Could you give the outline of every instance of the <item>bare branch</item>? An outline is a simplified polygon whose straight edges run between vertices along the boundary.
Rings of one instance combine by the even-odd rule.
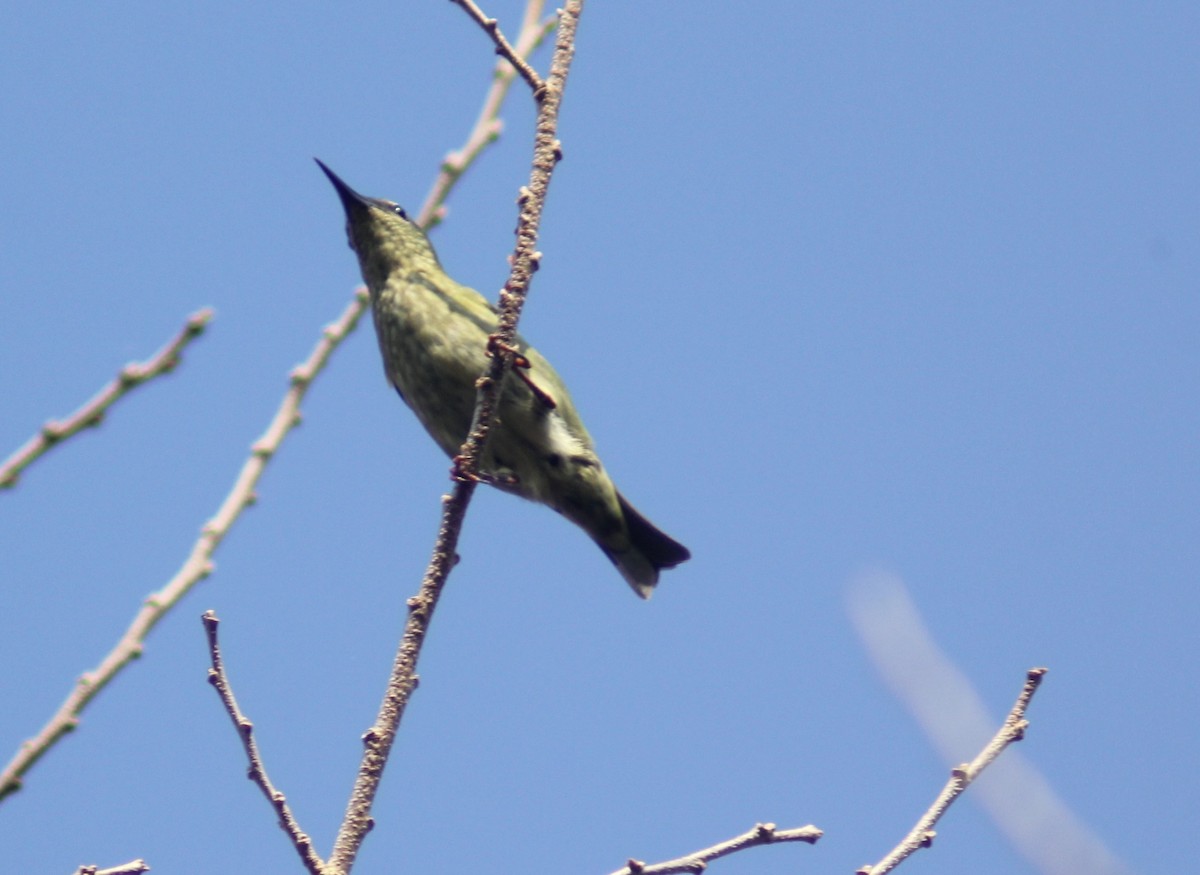
[[[330,862],[332,872],[348,873],[371,824],[370,809],[407,703],[418,682],[416,668],[423,642],[443,587],[456,558],[456,547],[465,514],[476,485],[474,473],[486,443],[506,370],[512,366],[512,350],[516,327],[538,256],[535,250],[538,227],[550,177],[561,155],[556,137],[558,110],[574,50],[574,36],[583,0],[569,0],[560,16],[556,46],[549,76],[540,92],[531,181],[522,191],[517,237],[510,276],[501,297],[501,310],[498,331],[489,338],[489,349],[496,350],[486,371],[477,382],[477,400],[471,431],[454,466],[462,476],[444,501],[443,515],[432,556],[417,595],[408,601],[409,612],[388,685],[375,725],[364,735],[364,755]]]
[[[611,875],[666,875],[683,872],[702,873],[710,861],[753,847],[777,843],[801,841],[815,844],[823,835],[823,831],[811,825],[779,831],[773,823],[760,824],[747,832],[732,839],[672,860],[651,864],[631,859],[625,868],[616,871]]]
[[[256,501],[255,487],[267,465],[290,430],[300,422],[300,404],[312,382],[328,361],[334,350],[354,328],[362,313],[366,291],[361,289],[358,298],[347,307],[337,322],[326,327],[308,359],[291,373],[290,387],[266,432],[255,444],[234,485],[215,516],[205,524],[187,559],[171,580],[159,591],[148,596],[124,635],[98,667],[82,675],[58,711],[36,736],[26,741],[0,775],[0,800],[19,789],[22,777],[57,740],[77,726],[82,709],[130,662],[141,655],[146,636],[179,600],[196,584],[211,574],[214,567],[212,556],[244,509]]]
[[[417,217],[417,224],[427,231],[441,222],[445,214],[444,202],[450,190],[466,170],[487,146],[496,141],[504,127],[499,117],[500,109],[516,76],[516,69],[509,63],[502,59],[497,62],[491,86],[472,130],[462,148],[448,154],[443,161],[440,172]],[[529,0],[515,50],[521,57],[528,57],[553,30],[557,22],[556,16],[545,19],[541,18],[544,0]]]
[[[143,860],[138,859],[115,867],[100,870],[95,866],[80,866],[73,875],[141,875],[152,868]]]
[[[536,95],[544,86],[543,81],[527,62],[522,53],[511,46],[499,28],[497,19],[487,17],[473,0],[451,0],[469,14],[490,37],[496,45],[496,52],[517,70]]]
[[[322,875],[323,862],[313,849],[311,838],[300,828],[283,794],[270,781],[253,735],[253,724],[240,710],[227,677],[218,641],[219,620],[213,610],[202,615],[210,653],[211,667],[208,674],[208,680],[216,690],[239,735],[249,761],[248,777],[259,787],[279,816],[279,825],[289,836],[307,870],[314,875]]]
[[[213,316],[213,310],[206,308],[191,315],[180,332],[157,353],[145,362],[127,364],[118,374],[116,378],[65,420],[47,422],[38,433],[0,465],[0,489],[10,488],[16,485],[23,470],[55,446],[87,428],[99,426],[109,408],[134,388],[156,377],[171,372],[179,363],[182,350],[204,331]]]
[[[958,766],[952,770],[950,779],[930,808],[920,819],[904,840],[877,864],[864,866],[855,875],[882,875],[893,870],[904,860],[920,849],[931,845],[937,834],[933,828],[949,807],[992,761],[1011,744],[1022,739],[1028,723],[1024,716],[1031,699],[1048,670],[1044,668],[1029,669],[1022,691],[1000,730],[972,762]]]

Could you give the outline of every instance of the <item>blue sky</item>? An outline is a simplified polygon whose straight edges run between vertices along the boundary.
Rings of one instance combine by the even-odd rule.
[[[694,551],[642,604],[582,533],[545,509],[480,491],[421,665],[422,685],[408,713],[357,871],[550,868],[600,873],[701,848],[765,821],[825,828],[821,844],[755,850],[717,864],[720,872],[850,871],[885,854],[946,780],[946,764],[873,666],[848,607],[856,580],[898,577],[936,644],[972,684],[997,725],[1032,665],[1050,667],[1021,756],[1130,872],[1164,871],[1194,850],[1197,781],[1200,366],[1200,13],[1194,5],[720,4],[711,8],[593,3],[585,9],[561,122],[565,158],[552,183],[534,289],[521,328],[566,378],[613,477],[639,508]],[[54,451],[0,499],[1,758],[35,732],[187,555],[325,324],[338,316],[359,279],[335,195],[310,159],[317,155],[360,191],[419,207],[445,153],[463,142],[494,64],[486,38],[449,2],[391,5],[46,4],[8,8],[0,35],[0,456],[79,404],[128,361],[147,357],[202,305],[218,314],[178,371],[123,401],[103,426]],[[428,556],[449,466],[385,383],[367,323],[337,353],[208,578],[150,637],[144,658],[118,679],[0,809],[4,870],[53,872],[144,857],[159,871],[299,871],[209,685],[200,613],[217,610],[234,685],[278,783],[322,852],[328,852],[405,611]],[[517,188],[527,180],[532,105],[514,90],[502,140],[462,181],[433,240],[452,275],[494,298],[506,274]],[[1036,872],[969,793],[943,821],[935,847],[904,866],[914,872]],[[486,8],[515,31],[520,5],[499,2]],[[916,679],[935,700],[952,692]]]

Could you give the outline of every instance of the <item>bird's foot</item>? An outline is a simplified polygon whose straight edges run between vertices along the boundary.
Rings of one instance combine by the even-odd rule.
[[[452,461],[451,474],[452,479],[459,482],[474,482],[494,486],[502,489],[515,487],[519,483],[519,479],[514,473],[506,471],[492,473],[481,471],[473,465],[469,465],[466,457],[460,455],[454,457]]]
[[[556,409],[557,405],[552,396],[535,384],[527,372],[533,367],[528,358],[514,347],[502,343],[492,335],[488,342],[488,355],[493,356],[498,352],[505,352],[512,356],[513,371],[518,378],[522,380],[537,400],[549,410]]]

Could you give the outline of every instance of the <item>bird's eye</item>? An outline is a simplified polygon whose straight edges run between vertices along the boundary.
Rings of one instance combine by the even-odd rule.
[[[380,198],[378,199],[368,199],[376,208],[391,212],[396,215],[401,219],[408,220],[407,214],[403,208],[395,202],[385,199]]]

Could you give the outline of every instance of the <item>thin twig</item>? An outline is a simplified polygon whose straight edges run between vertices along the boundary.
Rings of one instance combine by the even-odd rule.
[[[745,833],[729,840],[675,859],[653,864],[631,859],[624,868],[616,871],[611,875],[667,875],[680,872],[699,873],[704,871],[710,861],[753,847],[777,843],[801,841],[815,844],[823,835],[823,831],[811,825],[779,831],[773,823],[760,824]]]
[[[209,647],[211,667],[208,674],[208,680],[216,690],[239,735],[250,764],[248,776],[261,790],[278,814],[280,827],[287,833],[308,871],[314,875],[322,875],[323,862],[313,849],[311,838],[301,829],[282,792],[275,787],[267,774],[253,734],[253,724],[241,711],[234,695],[225,670],[218,639],[219,620],[214,611],[209,610],[202,615],[202,621],[205,629]]]
[[[330,871],[348,874],[371,824],[370,809],[407,703],[418,682],[416,668],[425,637],[444,584],[454,563],[459,533],[477,482],[470,478],[485,447],[505,371],[512,366],[512,354],[501,352],[491,357],[488,368],[477,382],[477,398],[471,431],[461,450],[456,469],[469,475],[455,484],[451,495],[444,498],[443,514],[432,556],[417,595],[408,600],[409,612],[386,692],[374,725],[364,736],[364,753],[345,816],[330,859]],[[488,341],[498,349],[512,348],[516,327],[538,257],[535,248],[540,217],[552,171],[561,155],[556,137],[558,110],[574,50],[574,37],[583,0],[568,0],[560,17],[555,50],[548,77],[540,93],[530,185],[522,190],[517,239],[509,279],[502,294],[499,329]]]
[[[36,736],[24,742],[13,759],[0,774],[0,800],[19,789],[22,775],[62,736],[77,727],[82,710],[129,662],[141,655],[146,636],[178,601],[196,584],[211,574],[214,567],[212,556],[244,509],[256,500],[255,488],[266,467],[286,436],[300,421],[300,404],[316,376],[324,367],[335,349],[353,329],[363,311],[361,302],[366,296],[365,290],[360,290],[358,299],[346,308],[336,323],[327,326],[307,361],[292,371],[289,388],[265,433],[255,444],[234,485],[215,516],[205,524],[187,559],[171,580],[159,591],[148,596],[124,635],[98,667],[82,675],[58,711]]]
[[[213,311],[208,307],[191,315],[179,333],[151,358],[141,363],[131,363],[122,368],[117,377],[65,420],[47,422],[38,433],[0,465],[0,489],[15,487],[24,469],[55,446],[87,428],[99,426],[109,408],[134,388],[158,376],[171,372],[179,363],[183,349],[204,331],[213,316]]]
[[[137,859],[121,865],[101,870],[94,866],[80,866],[73,875],[141,875],[152,868],[141,859]]]
[[[494,71],[492,82],[475,123],[464,145],[459,149],[447,154],[443,161],[440,172],[419,212],[416,223],[427,231],[439,224],[445,216],[444,203],[448,194],[460,177],[486,147],[495,142],[502,132],[503,124],[499,116],[500,109],[517,74],[515,69],[508,61],[500,59]],[[516,52],[523,57],[529,57],[553,30],[557,23],[556,15],[542,20],[543,0],[529,0],[517,41]]]
[[[920,849],[931,846],[936,834],[933,828],[949,807],[966,789],[988,765],[992,762],[1012,743],[1021,740],[1028,725],[1025,714],[1031,699],[1047,672],[1047,668],[1035,668],[1028,671],[1023,688],[1002,727],[974,760],[951,770],[951,778],[931,806],[901,843],[876,864],[862,867],[855,875],[882,875],[893,870],[904,860]]]
[[[509,62],[529,85],[536,96],[544,86],[544,82],[528,63],[518,49],[514,50],[500,30],[497,19],[487,17],[473,0],[451,0],[469,14],[490,37],[496,46],[496,53]]]

